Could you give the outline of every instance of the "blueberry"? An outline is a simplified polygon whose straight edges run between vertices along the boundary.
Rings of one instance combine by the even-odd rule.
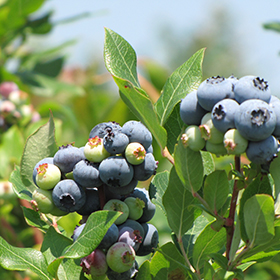
[[[84,154],[83,156],[82,150],[69,144],[65,146],[61,146],[57,152],[55,153],[53,161],[55,165],[57,165],[60,169],[62,173],[67,173],[72,172],[74,167],[76,163],[83,159],[84,159]]]
[[[213,123],[211,113],[209,112],[202,118],[201,125],[199,126],[201,133],[202,137],[206,140],[214,144],[218,144],[223,142],[223,136],[224,134],[215,127]]]
[[[277,96],[273,95],[272,94],[269,102],[270,106],[271,105],[276,102],[280,102],[280,100]]]
[[[122,213],[115,221],[115,224],[118,225],[123,223],[127,220],[129,213],[129,209],[128,207],[123,201],[115,199],[110,199],[112,200],[107,201],[103,208],[103,210],[107,210],[123,212]]]
[[[66,179],[61,181],[57,184],[53,190],[52,195],[53,201],[56,206],[61,210],[67,212],[72,212],[77,211],[85,204],[86,200],[86,195],[84,189],[77,184],[74,180],[68,179]]]
[[[73,173],[73,177],[76,182],[80,185],[85,188],[93,188],[98,187],[102,185],[102,182],[99,176],[99,172],[98,165],[87,160],[81,160],[74,166]]]
[[[188,126],[183,134],[182,133],[181,139],[184,146],[189,148],[195,151],[198,151],[203,149],[205,145],[205,140],[206,139],[202,138],[201,132],[199,127],[195,125],[191,125],[189,126]]]
[[[227,150],[224,145],[224,143],[214,144],[208,141],[206,141],[205,149],[209,152],[216,155],[216,156],[220,156],[227,155]]]
[[[114,272],[122,273],[129,270],[131,267],[132,269],[135,259],[135,252],[133,248],[129,245],[123,242],[117,242],[111,246],[107,252],[106,257],[106,259],[107,263],[111,270],[116,271]]]
[[[153,146],[151,145],[146,149],[146,153],[153,153]]]
[[[217,129],[223,133],[232,128],[235,128],[234,120],[236,112],[239,106],[239,105],[235,100],[231,99],[224,99],[215,104],[212,110],[211,116],[213,124]]]
[[[143,214],[143,209],[145,206],[145,202],[139,198],[131,197],[126,197],[124,201],[127,205],[129,209],[129,214],[128,218],[131,219],[136,220],[140,219]]]
[[[36,181],[37,169],[39,166],[40,165],[44,163],[53,164],[53,157],[47,157],[43,159],[38,162],[35,166],[33,170],[33,181],[37,186]]]
[[[110,154],[104,147],[103,142],[103,138],[98,138],[100,137],[96,136],[92,138],[89,138],[84,148],[84,155],[86,158],[87,159],[92,162],[99,163],[106,158],[110,156]]]
[[[257,99],[249,99],[240,104],[239,108],[236,113],[235,120],[235,125],[241,135],[245,138],[251,141],[260,141],[265,139],[270,136],[273,132],[276,126],[276,115],[272,107],[270,106],[264,101]]]
[[[72,238],[73,240],[73,242],[75,242],[82,232],[86,224],[87,223],[85,223],[81,225],[76,227],[73,232]]]
[[[269,137],[263,140],[256,142],[249,142],[248,147],[246,151],[246,154],[249,160],[253,163],[257,164],[264,165],[268,164],[275,158],[278,151],[278,145],[279,145],[277,140],[274,136],[270,135]]]
[[[275,113],[276,117],[276,123],[275,128],[272,134],[276,137],[280,137],[280,99],[279,101],[273,100],[275,101],[269,104]]]
[[[96,136],[100,137],[98,138],[103,138],[107,133],[108,131],[115,132],[121,132],[121,127],[118,123],[114,122],[102,122],[104,123],[100,123],[93,127],[89,135],[89,138],[93,138]]]
[[[136,230],[139,239],[140,241],[140,237],[143,238],[144,234],[144,230],[141,224],[137,221],[131,219],[127,219],[125,222],[119,225],[118,224],[119,231],[119,235],[120,235],[124,232],[126,227],[132,228],[135,232]]]
[[[118,242],[123,242],[129,245],[133,248],[135,252],[137,251],[142,241],[142,236],[140,236],[140,232],[137,230],[132,229],[134,228],[128,227],[123,227],[120,232],[118,240]]]
[[[78,214],[79,214],[83,216],[87,216],[96,211],[100,210],[100,203],[98,190],[94,189],[85,189],[85,191],[86,199],[84,204],[80,209],[76,210]]]
[[[138,265],[137,261],[134,261],[133,266],[128,270],[122,273],[119,273],[114,271],[109,268],[107,274],[107,278],[110,280],[125,280],[136,279],[136,278],[138,271]]]
[[[105,149],[111,154],[120,154],[124,152],[126,148],[129,143],[129,139],[127,135],[123,133],[119,132],[113,132],[109,129],[108,133],[106,133],[103,139],[103,144]]]
[[[150,221],[153,217],[155,213],[156,208],[155,204],[152,203],[149,196],[149,192],[144,188],[135,188],[132,194],[128,195],[136,198],[140,198],[145,203],[145,207],[143,209],[143,214],[139,220],[138,218],[138,222],[143,223]]]
[[[53,210],[54,206],[53,200],[52,197],[52,191],[48,190],[39,189],[35,189],[33,193],[32,194],[32,200],[35,201],[35,205],[38,210],[43,213],[49,213]]]
[[[226,98],[230,98],[233,99],[234,97],[233,86],[234,88],[232,81],[229,79],[225,79],[224,77],[216,76],[217,77],[212,77],[205,80],[201,83],[197,90],[197,96],[199,104],[203,107],[206,111],[211,112],[214,105],[220,101]]]
[[[101,250],[99,249],[95,249],[91,254],[81,259],[81,263],[80,265],[83,269],[83,271],[87,274],[91,274],[92,279],[96,279],[101,276],[105,275],[108,269],[108,266],[106,261],[106,257],[105,253]]]
[[[146,150],[152,143],[152,136],[151,132],[147,129],[145,125],[139,121],[129,121],[125,123],[122,128],[122,133],[126,134],[129,138],[129,141],[132,142],[137,142],[143,145]]]
[[[155,248],[157,248],[159,240],[159,235],[157,230],[155,226],[151,224],[144,223],[142,224],[141,224],[144,230],[144,236],[143,240],[138,249],[136,253],[137,256],[144,256],[154,252]]]
[[[113,244],[117,242],[119,235],[119,230],[116,224],[114,222],[109,228],[105,235],[104,236],[102,240],[98,246],[99,249],[108,250]]]
[[[240,155],[246,151],[248,144],[248,140],[241,136],[241,135],[237,129],[231,129],[227,131],[224,136],[224,145],[226,149],[228,154]]]
[[[132,142],[128,144],[125,150],[125,157],[128,162],[133,165],[137,165],[142,163],[144,161],[146,154],[145,148],[139,143],[135,142]]]
[[[99,172],[101,180],[106,184],[113,187],[121,187],[126,185],[130,183],[133,177],[134,173],[134,171],[132,165],[127,162],[126,159],[121,156],[112,156],[105,159],[100,163],[99,168]]]
[[[184,123],[188,125],[199,125],[201,122],[202,117],[208,112],[199,105],[197,97],[197,91],[193,91],[188,94],[187,94],[185,98],[181,100],[180,107],[180,116]]]
[[[44,164],[40,164],[36,169],[37,169],[37,174],[35,179],[36,181],[37,186],[42,189],[49,190],[49,189],[53,189],[57,183],[61,180],[61,174],[60,170],[57,166],[53,164],[43,163]]]
[[[148,180],[151,176],[156,174],[157,166],[158,168],[158,163],[155,159],[153,154],[151,153],[147,153],[145,158],[143,162],[142,163],[138,165],[134,165],[134,177],[135,179],[140,181],[144,181]]]
[[[235,84],[234,89],[234,95],[237,102],[241,103],[245,101],[245,100],[254,99],[259,99],[269,103],[271,97],[270,88],[268,85],[267,81],[266,81],[260,77],[248,75],[250,76],[245,76],[239,79],[237,83]]]
[[[127,185],[123,186],[117,186],[113,187],[113,186],[106,185],[106,189],[107,189],[112,193],[115,195],[127,195],[133,191],[137,185],[139,181],[134,178],[132,178],[132,179]]]

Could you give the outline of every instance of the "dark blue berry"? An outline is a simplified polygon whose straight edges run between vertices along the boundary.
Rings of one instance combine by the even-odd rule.
[[[109,268],[109,269],[106,275],[109,280],[125,280],[136,279],[136,278],[138,271],[138,265],[137,261],[134,261],[133,267],[131,268],[127,271],[120,273],[114,271]]]
[[[102,122],[104,123],[100,123],[93,127],[89,135],[89,138],[93,138],[96,136],[100,137],[98,138],[102,138],[109,132],[107,131],[115,132],[119,132],[121,131],[121,127],[118,123],[114,122]]]
[[[234,121],[236,112],[239,106],[239,105],[235,100],[231,99],[224,99],[215,104],[212,110],[211,116],[213,124],[218,130],[224,133],[228,130],[232,128],[235,128],[235,124]]]
[[[81,225],[76,227],[73,232],[72,238],[73,240],[73,242],[75,242],[82,232],[86,224],[85,223]]]
[[[143,145],[146,150],[152,143],[152,136],[151,132],[147,129],[145,125],[139,121],[129,121],[125,123],[122,128],[122,133],[126,134],[129,138],[129,141],[132,142],[137,142]]]
[[[53,201],[56,207],[63,211],[69,212],[73,212],[77,211],[85,204],[86,200],[86,195],[84,189],[77,184],[74,180],[68,179],[67,179],[60,181],[54,188],[52,194]]]
[[[184,123],[188,125],[199,125],[201,122],[202,117],[208,112],[199,105],[197,97],[197,91],[193,91],[188,94],[187,94],[185,98],[181,100],[180,107],[180,116]]]
[[[141,224],[137,221],[131,219],[127,219],[125,222],[119,225],[118,224],[119,231],[119,235],[123,233],[126,229],[124,229],[128,227],[138,232],[138,239],[143,238],[144,234],[144,230]]]
[[[140,235],[140,231],[139,231],[127,226],[128,227],[123,227],[120,231],[119,235],[118,242],[122,242],[126,243],[131,246],[135,251],[135,252],[137,251],[139,247],[143,237],[141,236]]]
[[[60,169],[62,173],[67,173],[72,172],[75,165],[77,163],[83,159],[84,159],[84,156],[83,152],[80,148],[74,147],[71,145],[67,145],[65,146],[61,146],[57,152],[55,153],[53,161],[55,165],[57,165]]]
[[[114,223],[113,223],[104,236],[101,242],[98,246],[99,250],[100,249],[108,250],[113,244],[117,242],[119,235],[119,230],[116,224]]]
[[[157,166],[158,168],[158,163],[155,159],[153,154],[151,153],[147,153],[144,160],[141,164],[138,165],[134,165],[134,177],[135,179],[140,181],[144,181],[148,180],[151,176],[156,174]]]
[[[124,186],[111,186],[107,185],[106,187],[110,192],[115,194],[116,195],[126,195],[130,193],[134,190],[138,183],[138,182],[139,181],[134,178],[132,178],[131,182]]]
[[[201,107],[202,107],[207,111],[212,111],[213,106],[220,101],[226,98],[230,98],[233,99],[234,97],[233,86],[234,88],[232,81],[229,79],[225,79],[224,77],[216,76],[217,77],[212,77],[205,80],[201,83],[197,90],[197,95],[198,101]]]
[[[100,163],[99,168],[99,172],[101,180],[106,184],[112,187],[120,187],[125,186],[130,183],[133,177],[134,173],[134,171],[132,165],[127,162],[126,159],[121,156],[112,156],[105,159]]]
[[[264,101],[257,99],[249,99],[240,104],[235,116],[235,125],[237,129],[242,136],[248,140],[253,141],[260,141],[265,139],[270,136],[273,132],[276,126],[276,115],[272,107],[270,106]]]
[[[93,188],[98,187],[102,185],[102,182],[99,176],[99,174],[98,165],[87,160],[81,160],[74,166],[73,171],[73,177],[76,182],[80,185],[85,188]]]
[[[271,97],[270,88],[265,80],[259,77],[253,76],[244,76],[238,80],[234,87],[234,95],[237,102],[241,103],[245,101],[245,100],[254,99],[259,99],[269,103]]]
[[[111,154],[120,154],[124,152],[126,147],[129,143],[129,139],[127,135],[123,133],[119,132],[108,131],[108,133],[104,136],[103,141],[104,148]]]
[[[100,206],[99,194],[97,189],[85,189],[86,200],[84,204],[81,208],[76,211],[77,213],[83,216],[87,216],[96,211],[97,211],[101,209]]]

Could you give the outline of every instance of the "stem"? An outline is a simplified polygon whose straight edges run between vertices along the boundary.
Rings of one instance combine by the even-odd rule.
[[[166,146],[162,152],[163,157],[165,157],[169,160],[172,165],[174,165],[175,161],[174,163],[174,158],[172,156],[169,152],[167,148]]]
[[[98,192],[100,204],[101,209],[103,209],[104,206],[106,202],[106,197],[105,192],[104,185],[102,185],[98,188]]]
[[[180,241],[177,242],[179,243],[182,254],[188,266],[193,273],[196,273],[196,270],[195,269],[190,262],[188,257],[185,251],[182,240],[180,237]]]
[[[230,206],[229,216],[228,216],[227,220],[228,224],[226,228],[227,233],[227,237],[226,254],[227,259],[229,259],[229,254],[232,242],[234,231],[234,223],[236,207],[238,196],[239,191],[237,185],[238,181],[236,180],[235,179],[233,190]],[[240,156],[235,156],[235,169],[239,172],[241,172],[241,165]]]

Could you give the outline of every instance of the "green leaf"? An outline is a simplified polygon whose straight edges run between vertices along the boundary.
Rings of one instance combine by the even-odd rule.
[[[45,232],[45,231],[49,229],[50,226],[40,218],[40,214],[37,212],[29,208],[23,207],[22,206],[23,210],[24,216],[27,223],[30,226],[38,228]]]
[[[193,260],[194,266],[198,271],[202,268],[204,261],[210,258],[209,256],[210,254],[219,252],[223,247],[225,245],[226,239],[226,232],[224,228],[223,228],[218,232],[212,230],[211,225],[210,223],[201,233],[196,240],[193,250]]]
[[[130,82],[114,76],[114,79],[120,90],[120,95],[125,104],[126,104],[139,120],[143,122],[147,127],[153,135],[153,136],[161,148],[162,150],[166,145],[167,137],[165,129],[159,124],[158,118],[154,110],[152,102],[142,90],[133,86]],[[145,108],[145,110],[142,109]]]
[[[274,185],[275,191],[275,197],[277,197],[280,192],[280,171],[279,173],[280,165],[280,157],[279,156],[275,158],[274,158],[270,165],[269,170],[272,177],[274,181],[275,187]],[[279,212],[280,214],[280,211]]]
[[[50,18],[53,14],[53,11],[51,11],[40,17],[35,19],[27,19],[26,28],[29,28],[33,34],[45,34],[50,32],[53,26],[51,22],[50,23]]]
[[[134,50],[128,42],[122,37],[118,34],[111,30],[105,27],[105,35],[104,54],[104,58],[106,67],[110,73],[114,76],[130,82],[133,86],[140,87],[137,76],[136,66],[137,62],[136,54]]]
[[[150,272],[150,263],[147,259],[146,261],[144,261],[140,267],[138,272],[137,275],[137,280],[152,280]]]
[[[21,179],[19,166],[15,166],[15,169],[11,174],[9,181],[12,183],[13,189],[15,193],[19,198],[29,201],[32,199],[32,195],[33,191],[37,188],[33,185],[31,185],[27,188],[23,183]]]
[[[271,183],[267,175],[264,175],[260,174],[250,183],[244,191],[241,198],[240,202],[239,215],[240,224],[241,236],[243,240],[243,241],[247,242],[248,241],[248,237],[245,229],[245,225],[244,216],[245,218],[244,211],[244,206],[247,200],[252,197],[256,194],[265,194],[272,195],[272,190]]]
[[[14,247],[9,244],[0,236],[0,265],[4,268],[8,270],[18,270],[22,271],[26,270],[30,270],[39,276],[43,280],[51,280],[53,279],[50,275],[47,270],[47,263],[45,258],[41,252],[34,249],[28,248],[18,248]]]
[[[180,239],[193,225],[194,220],[201,214],[201,210],[197,209],[196,207],[192,207],[196,200],[192,195],[182,184],[174,168],[172,168],[170,174],[168,187],[163,197],[163,203],[165,210],[166,208],[167,217],[169,225],[172,230],[177,236]]]
[[[203,174],[204,174],[202,158],[200,152],[194,151],[187,147],[183,147],[182,141],[179,141],[175,148],[174,158],[175,162],[175,168],[178,175],[185,188],[192,193],[192,192],[196,192],[201,188],[203,181]]]
[[[278,32],[280,32],[280,22],[278,21],[274,21],[269,23],[263,24],[263,27],[266,29],[272,30]]]
[[[178,141],[178,139],[181,133],[182,133],[182,129],[184,126],[184,124],[180,116],[180,108],[179,104],[177,104],[164,125],[165,130],[166,128],[167,134],[167,147],[168,151],[172,154],[174,153],[174,149],[175,145]]]
[[[250,244],[251,247],[265,243],[273,238],[274,234],[274,202],[272,197],[268,195],[262,194],[257,194],[247,200],[244,206],[244,219],[246,232],[249,238]]]
[[[210,263],[206,261],[204,264],[204,270],[203,272],[204,278],[202,279],[207,280],[213,280],[213,277],[215,272],[213,268]]]
[[[209,174],[215,171],[215,164],[212,154],[209,152],[204,151],[200,151],[202,158],[204,170],[204,176]]]
[[[204,183],[203,194],[203,196],[205,200],[208,204],[211,209],[216,213],[217,213],[222,206],[223,206],[226,201],[229,194],[229,186],[227,176],[225,170],[217,170],[207,176]]]
[[[59,267],[64,258],[75,259],[84,257],[88,255],[97,248],[106,233],[109,228],[121,213],[114,211],[107,211],[97,211],[91,214],[88,219],[85,227],[82,232],[74,243],[65,250],[61,256],[56,259],[49,265],[48,269],[51,274],[54,275],[56,274]]]
[[[236,253],[240,246],[241,238],[240,225],[240,221],[241,220],[237,219],[234,232],[230,249],[229,255],[229,259],[231,262],[234,258]]]
[[[164,125],[172,112],[176,104],[190,92],[197,88],[201,82],[202,76],[202,63],[204,55],[204,49],[202,49],[197,52],[186,62],[173,72],[166,82],[163,88],[163,92],[158,100],[155,105],[156,110],[160,118],[160,124]]]
[[[168,171],[164,171],[164,172],[157,173],[153,178],[149,187],[149,193],[153,203],[160,207],[165,214],[166,214],[166,212],[162,202],[162,200],[164,193],[165,193],[168,186],[169,178],[169,173]]]
[[[55,140],[54,123],[52,115],[51,115],[48,123],[41,127],[28,138],[26,142],[21,161],[21,178],[24,185],[29,186],[33,184],[32,176],[34,167],[36,163],[43,159],[43,158],[53,156],[57,150],[57,146]]]

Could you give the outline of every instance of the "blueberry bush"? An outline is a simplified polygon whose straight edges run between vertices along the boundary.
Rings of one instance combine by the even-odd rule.
[[[202,81],[202,64],[204,56],[204,49],[199,50],[169,76],[157,101],[151,100],[138,81],[136,53],[128,42],[112,30],[105,28],[104,62],[106,67],[119,89],[120,97],[136,118],[120,124],[114,120],[94,124],[82,146],[71,144],[57,146],[54,119],[51,112],[47,122],[28,137],[20,162],[9,177],[18,198],[29,201],[32,208],[23,207],[24,216],[29,225],[37,228],[44,233],[44,239],[39,249],[12,246],[0,236],[0,265],[7,270],[30,270],[41,279],[166,279],[244,279],[244,273],[251,265],[267,261],[278,255],[280,246],[279,199],[280,188],[278,148],[280,100],[273,96],[267,81],[258,76],[230,77],[214,76]],[[151,222],[156,210],[165,213],[171,232],[170,241],[161,244],[157,228]],[[82,216],[70,239],[63,227],[57,223],[59,219],[75,212]],[[163,171],[158,170],[158,162],[153,150],[154,145],[159,145],[163,157],[170,162],[171,168]],[[230,158],[230,164],[217,168],[215,164],[218,158]],[[138,182],[149,182],[148,188],[140,188]]]

